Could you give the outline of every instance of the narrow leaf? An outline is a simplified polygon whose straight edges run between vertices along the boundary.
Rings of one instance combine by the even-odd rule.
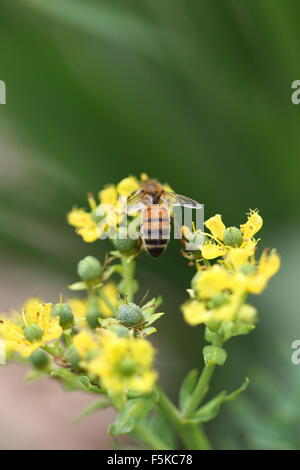
[[[198,374],[198,369],[191,369],[185,377],[181,385],[179,393],[179,403],[180,409],[184,409],[188,400],[193,392],[196,385]]]
[[[88,405],[87,407],[83,409],[80,413],[73,421],[73,423],[76,423],[89,416],[97,411],[105,408],[111,406],[111,404],[109,400],[97,400]]]
[[[147,415],[153,407],[157,400],[157,394],[154,393],[149,396],[145,397],[141,397],[128,400],[124,407],[120,412],[115,421],[109,428],[108,432],[112,435],[116,435],[123,434],[131,432],[138,423],[147,416]]]

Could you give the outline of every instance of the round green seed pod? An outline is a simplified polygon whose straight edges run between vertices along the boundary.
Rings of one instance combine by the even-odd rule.
[[[230,227],[225,229],[224,234],[224,240],[223,238],[224,245],[228,246],[232,246],[232,247],[241,245],[243,241],[243,237],[241,231],[236,227]]]
[[[130,327],[138,324],[142,322],[143,317],[141,309],[135,304],[134,303],[130,303],[128,304],[124,304],[119,307],[118,316],[119,322],[128,327]]]
[[[30,325],[25,327],[24,332],[25,338],[32,343],[41,339],[43,334],[43,330],[36,324],[32,324]]]
[[[47,353],[41,349],[37,349],[31,354],[29,358],[32,364],[36,369],[40,369],[40,370],[44,369],[48,366],[49,362],[49,357]]]
[[[83,281],[90,282],[95,280],[100,276],[101,272],[101,264],[95,257],[91,256],[88,256],[79,261],[77,268],[77,271],[79,276],[82,280]]]
[[[120,234],[118,233],[116,233],[116,238],[111,240],[115,248],[121,252],[127,252],[131,251],[135,249],[137,245],[137,240],[130,238],[121,238]]]
[[[67,351],[66,356],[66,358],[72,367],[72,368],[76,369],[79,368],[80,357],[77,350],[74,345],[71,345]]]
[[[94,329],[100,326],[99,322],[99,318],[101,318],[101,313],[98,306],[94,305],[91,305],[88,309],[86,316],[87,320],[88,323],[91,328]]]
[[[211,308],[218,308],[224,305],[229,302],[230,298],[230,295],[227,293],[222,292],[217,294],[207,303],[209,304],[208,307]]]
[[[133,375],[136,371],[136,364],[132,358],[128,356],[121,360],[118,367],[121,374],[125,376],[129,376]]]
[[[53,307],[52,314],[54,316],[59,316],[59,322],[60,326],[64,329],[69,329],[73,326],[74,322],[74,318],[72,310],[70,306],[66,303],[58,303]]]

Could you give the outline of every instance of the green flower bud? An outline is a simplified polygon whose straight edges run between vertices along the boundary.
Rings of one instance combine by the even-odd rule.
[[[208,308],[212,309],[214,308],[218,308],[224,305],[229,302],[230,298],[230,295],[227,293],[217,293],[208,303]]]
[[[99,306],[93,305],[91,305],[88,309],[86,316],[87,320],[88,323],[91,328],[94,329],[100,326],[99,322],[99,318],[101,318],[101,313],[99,309]]]
[[[205,364],[206,366],[210,365],[214,365],[214,364],[222,366],[225,362],[227,357],[227,355],[226,351],[222,348],[209,345],[211,346],[205,346],[203,349],[203,353]]]
[[[32,343],[41,339],[43,334],[43,330],[36,324],[32,324],[30,325],[25,327],[24,332],[25,338]]]
[[[121,252],[127,252],[131,251],[136,248],[137,244],[137,240],[130,238],[122,238],[120,233],[116,233],[116,238],[111,240],[115,248]]]
[[[245,264],[241,266],[240,265],[239,271],[246,275],[248,275],[252,274],[256,271],[256,267],[253,265],[249,264]]]
[[[49,357],[47,353],[41,349],[37,349],[31,354],[29,358],[31,362],[36,369],[44,369],[48,366],[49,362]]]
[[[67,360],[74,369],[78,369],[79,367],[80,357],[77,350],[74,345],[71,345],[69,349],[67,350],[66,354],[66,358]]]
[[[217,332],[220,326],[221,321],[214,319],[212,319],[208,321],[207,322],[206,324],[208,328],[211,332]]]
[[[59,316],[59,322],[60,326],[64,329],[69,329],[73,326],[74,322],[74,318],[72,310],[70,306],[66,303],[58,303],[53,307],[52,314],[54,316]]]
[[[110,328],[110,330],[114,332],[118,337],[127,337],[128,335],[128,330],[125,326],[121,325],[112,325]]]
[[[136,371],[136,364],[132,358],[128,356],[127,356],[120,361],[118,368],[122,375],[126,376],[130,376],[134,374]]]
[[[124,304],[119,307],[118,316],[119,321],[124,325],[128,327],[130,327],[138,324],[141,323],[143,317],[141,309],[135,304],[134,303],[130,303],[128,304]]]
[[[234,227],[230,227],[225,229],[224,234],[224,240],[223,238],[224,245],[228,246],[232,246],[232,247],[241,245],[243,241],[243,237],[241,232],[238,228]]]
[[[255,323],[257,319],[257,312],[256,308],[249,304],[245,304],[240,307],[240,308],[237,316],[238,320],[244,323],[249,324],[255,324]]]
[[[78,263],[77,270],[78,274],[82,281],[90,282],[95,280],[100,276],[101,272],[101,266],[100,262],[94,257],[92,256],[88,256],[84,258]]]

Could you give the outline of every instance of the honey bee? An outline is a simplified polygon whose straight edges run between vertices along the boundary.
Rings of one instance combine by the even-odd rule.
[[[142,182],[139,189],[129,196],[127,203],[127,212],[141,212],[141,224],[140,228],[142,241],[146,251],[153,257],[158,257],[166,250],[169,241],[171,226],[171,211],[173,206],[181,206],[193,208],[201,207],[199,203],[187,197],[165,190],[163,186],[156,180],[153,179]]]

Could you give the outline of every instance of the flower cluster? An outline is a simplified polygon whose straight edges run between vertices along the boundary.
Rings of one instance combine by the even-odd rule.
[[[132,433],[133,437],[150,448],[171,450],[176,445],[175,432],[188,449],[209,449],[210,445],[201,424],[214,418],[222,404],[235,398],[248,386],[247,378],[240,388],[228,395],[225,390],[203,404],[215,366],[224,364],[227,354],[223,347],[224,342],[233,336],[249,333],[254,327],[257,315],[256,308],[247,302],[248,295],[261,293],[280,266],[280,259],[276,251],[264,250],[258,258],[256,252],[259,239],[254,238],[264,223],[257,210],[250,212],[246,222],[238,227],[226,227],[219,213],[205,222],[206,232],[183,228],[183,237],[197,248],[191,253],[186,250],[181,253],[197,268],[188,291],[190,298],[182,306],[184,318],[191,326],[205,324],[205,339],[211,343],[203,348],[204,368],[200,376],[195,368],[189,372],[180,387],[178,406],[171,402],[157,384],[157,374],[153,367],[155,351],[147,337],[157,331],[153,324],[165,313],[157,311],[162,299],[154,298],[137,306],[134,299],[139,286],[135,278],[136,262],[142,244],[131,238],[117,237],[112,239],[112,249],[102,262],[92,256],[87,256],[77,264],[78,279],[68,287],[73,293],[65,302],[61,296],[57,304],[45,303],[37,298],[28,299],[22,309],[0,316],[0,339],[4,340],[9,359],[34,366],[27,376],[30,381],[44,375],[61,381],[67,390],[80,390],[103,397],[85,410],[80,417],[107,406],[113,406],[118,412],[115,422],[108,428],[111,435]],[[143,173],[139,179],[131,175],[115,185],[108,185],[99,192],[99,203],[89,194],[90,210],[75,208],[68,214],[68,221],[86,243],[93,242],[109,233],[111,227],[120,227],[125,215],[124,209],[128,196],[135,192],[148,177]],[[172,189],[165,185],[167,191]]]
[[[248,294],[260,294],[266,287],[269,280],[278,270],[280,266],[280,258],[275,251],[264,250],[257,261],[255,254],[258,241],[253,236],[262,228],[263,220],[257,211],[250,211],[247,221],[238,228],[234,227],[226,228],[219,213],[207,220],[203,225],[211,231],[205,234],[205,243],[199,247],[200,255],[196,263],[198,269],[192,281],[192,289],[188,289],[191,299],[181,306],[185,320],[191,325],[197,325],[203,323],[216,332],[220,325],[223,329],[229,326],[235,325],[234,334],[239,334],[247,332],[253,328],[256,318],[256,309],[249,304],[245,303]],[[218,262],[212,265],[209,260],[218,258]],[[196,235],[185,233],[189,238]]]
[[[72,297],[64,303],[61,298],[57,304],[45,303],[35,298],[27,300],[20,313],[15,312],[11,315],[3,315],[0,320],[0,337],[4,340],[10,357],[18,361],[28,360],[41,373],[46,373],[53,377],[65,380],[68,371],[68,380],[77,376],[86,377],[85,387],[89,390],[93,385],[102,394],[122,396],[125,401],[128,393],[143,394],[151,392],[155,385],[157,374],[153,369],[154,349],[145,337],[157,331],[152,325],[163,313],[155,312],[160,302],[155,298],[140,307],[132,302],[128,302],[127,296],[121,301],[117,284],[109,279],[114,272],[121,273],[121,283],[126,281],[127,286],[135,281],[127,276],[131,271],[118,264],[111,265],[111,259],[106,259],[103,265],[94,257],[88,256],[79,262],[77,270],[81,280],[71,285],[70,289],[83,291],[87,294],[81,298]]]

